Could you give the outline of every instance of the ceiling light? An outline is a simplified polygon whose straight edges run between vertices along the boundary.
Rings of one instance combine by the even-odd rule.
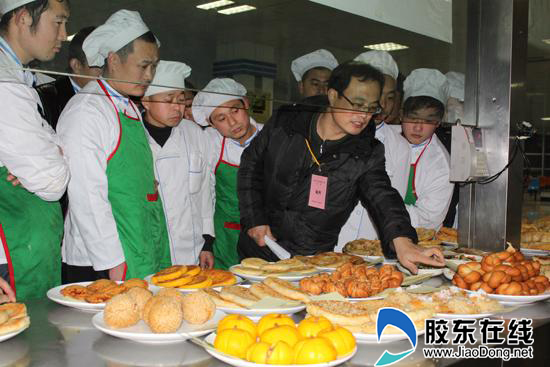
[[[391,42],[387,42],[385,43],[375,44],[369,45],[365,45],[364,48],[366,48],[374,50],[387,51],[392,51],[410,48],[407,46]]]
[[[546,121],[550,121],[550,117],[545,117],[541,118],[541,120]]]
[[[550,44],[550,38],[548,39],[544,39],[541,41],[547,44]]]
[[[73,35],[70,35],[66,37],[66,41],[72,41],[76,34],[71,34]]]
[[[234,3],[234,1],[226,0],[218,0],[220,1],[215,1],[206,3],[199,5],[195,6],[200,9],[207,10],[213,9],[229,5]]]
[[[247,5],[240,5],[242,6],[237,6],[220,10],[217,12],[226,15],[230,15],[248,11],[257,9],[253,6]]]

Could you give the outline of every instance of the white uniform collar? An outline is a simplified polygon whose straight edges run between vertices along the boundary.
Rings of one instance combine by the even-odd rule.
[[[16,54],[11,47],[3,37],[0,37],[0,49],[6,54],[14,61],[17,66],[23,67],[22,63]],[[28,86],[32,88],[36,81],[34,74],[28,71],[21,70],[22,76],[23,79]]]
[[[79,93],[82,88],[70,77],[69,78],[69,79],[75,93]],[[105,82],[106,88],[107,86]]]
[[[248,147],[248,146],[254,138],[255,138],[259,131],[257,127],[257,123],[255,121],[251,116],[250,119],[250,123],[255,129],[254,133],[241,145],[238,140],[228,139],[231,143],[232,143],[239,146],[239,147],[244,148]]]
[[[377,131],[381,129],[385,126],[385,122],[383,121],[378,125],[377,124],[376,129]]]
[[[110,86],[108,82],[104,81],[100,82],[104,85],[108,93],[116,104],[117,104],[118,108],[123,107],[121,112],[124,112],[128,110],[128,108],[130,101],[128,97],[123,96],[113,88]]]
[[[413,144],[409,143],[409,144],[411,151],[411,163],[412,163],[416,162],[418,158],[422,153],[428,144],[431,142],[432,138],[428,138],[430,139],[427,139],[423,142],[419,144]]]

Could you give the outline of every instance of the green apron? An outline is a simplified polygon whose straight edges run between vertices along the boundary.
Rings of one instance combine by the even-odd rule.
[[[41,298],[45,296],[47,290],[61,284],[61,245],[63,230],[63,220],[59,202],[47,202],[20,186],[15,187],[6,180],[8,172],[7,167],[0,167],[0,241],[5,251],[10,275],[9,282],[14,290],[19,301],[34,298]]]
[[[408,181],[408,185],[406,195],[404,199],[404,203],[407,205],[415,205],[417,200],[416,192],[415,187],[415,182],[416,165],[411,164],[410,167],[410,171]]]
[[[227,270],[230,267],[239,263],[239,257],[237,253],[237,247],[240,231],[240,214],[238,206],[237,183],[237,175],[239,166],[233,165],[223,160],[223,154],[225,146],[226,138],[223,138],[220,156],[215,169],[216,183],[216,198],[214,218],[215,234],[215,241],[213,246],[215,262],[215,268]]]
[[[109,157],[106,171],[108,182],[108,197],[116,223],[118,236],[122,246],[127,267],[124,278],[143,278],[171,265],[169,239],[161,199],[157,191],[154,173],[152,153],[141,120],[126,116],[123,112],[119,112],[104,86],[99,82],[118,114],[120,129],[119,145]]]
[[[418,198],[416,192],[415,184],[416,172],[417,165],[430,143],[432,138],[430,139],[423,149],[415,162],[410,164],[410,171],[408,181],[408,185],[406,195],[403,202],[407,205],[415,205]]]

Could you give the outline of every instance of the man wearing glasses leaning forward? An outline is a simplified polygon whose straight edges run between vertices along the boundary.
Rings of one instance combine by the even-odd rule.
[[[450,165],[449,154],[434,132],[440,124],[445,112],[445,104],[447,100],[448,84],[446,77],[436,69],[415,69],[407,78],[404,83],[404,101],[402,116],[402,134],[408,140],[410,147],[410,161],[408,189],[404,199],[413,226],[436,229],[440,228],[448,210],[453,191],[453,184],[449,183]]]
[[[385,255],[391,257],[397,256],[401,263],[416,274],[416,263],[443,266],[443,254],[437,249],[423,249],[415,245],[417,238],[400,195],[391,185],[385,170],[383,145],[375,139],[375,127],[371,117],[381,111],[379,102],[384,81],[382,73],[371,66],[360,62],[347,62],[337,67],[330,77],[327,96],[317,96],[306,99],[303,105],[287,106],[279,110],[242,155],[238,178],[238,191],[242,230],[237,247],[241,258],[259,257],[272,261],[278,259],[265,245],[264,236],[269,236],[293,255],[309,255],[334,249],[340,230],[359,200],[367,208],[379,230]]]

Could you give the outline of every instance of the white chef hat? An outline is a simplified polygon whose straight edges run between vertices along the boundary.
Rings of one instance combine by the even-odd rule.
[[[168,61],[161,60],[157,66],[154,78],[151,84],[145,92],[144,96],[149,96],[173,90],[181,90],[185,89],[185,79],[190,76],[192,68],[182,62]]]
[[[404,102],[410,97],[421,96],[428,96],[441,101],[445,106],[447,101],[448,87],[447,78],[439,71],[435,69],[421,68],[412,71],[409,76],[405,79],[403,87],[404,89]]]
[[[211,114],[217,107],[226,102],[244,97],[245,97],[247,92],[245,87],[241,84],[230,78],[215,78],[210,81],[203,90],[197,93],[192,102],[192,113],[195,120],[198,124],[205,126],[209,126],[209,119]]]
[[[7,13],[17,8],[32,2],[36,0],[0,0],[0,13],[2,16]]]
[[[452,97],[464,102],[465,79],[465,75],[462,73],[451,71],[445,74],[449,85],[448,98]]]
[[[397,80],[399,71],[396,63],[393,58],[389,53],[385,51],[375,50],[364,52],[358,55],[354,60],[368,64],[378,69],[384,74],[391,76],[393,79]]]
[[[109,17],[105,23],[98,27],[84,40],[82,48],[87,58],[88,63],[90,67],[102,67],[110,52],[116,52],[131,42],[149,31],[149,29],[142,19],[138,12],[123,9],[116,12]],[[157,44],[160,48],[160,42],[156,39]]]
[[[338,62],[331,52],[324,49],[320,49],[302,56],[292,61],[291,66],[291,70],[295,77],[298,82],[302,80],[303,75],[308,71],[316,67],[322,67],[332,70],[338,66]]]

